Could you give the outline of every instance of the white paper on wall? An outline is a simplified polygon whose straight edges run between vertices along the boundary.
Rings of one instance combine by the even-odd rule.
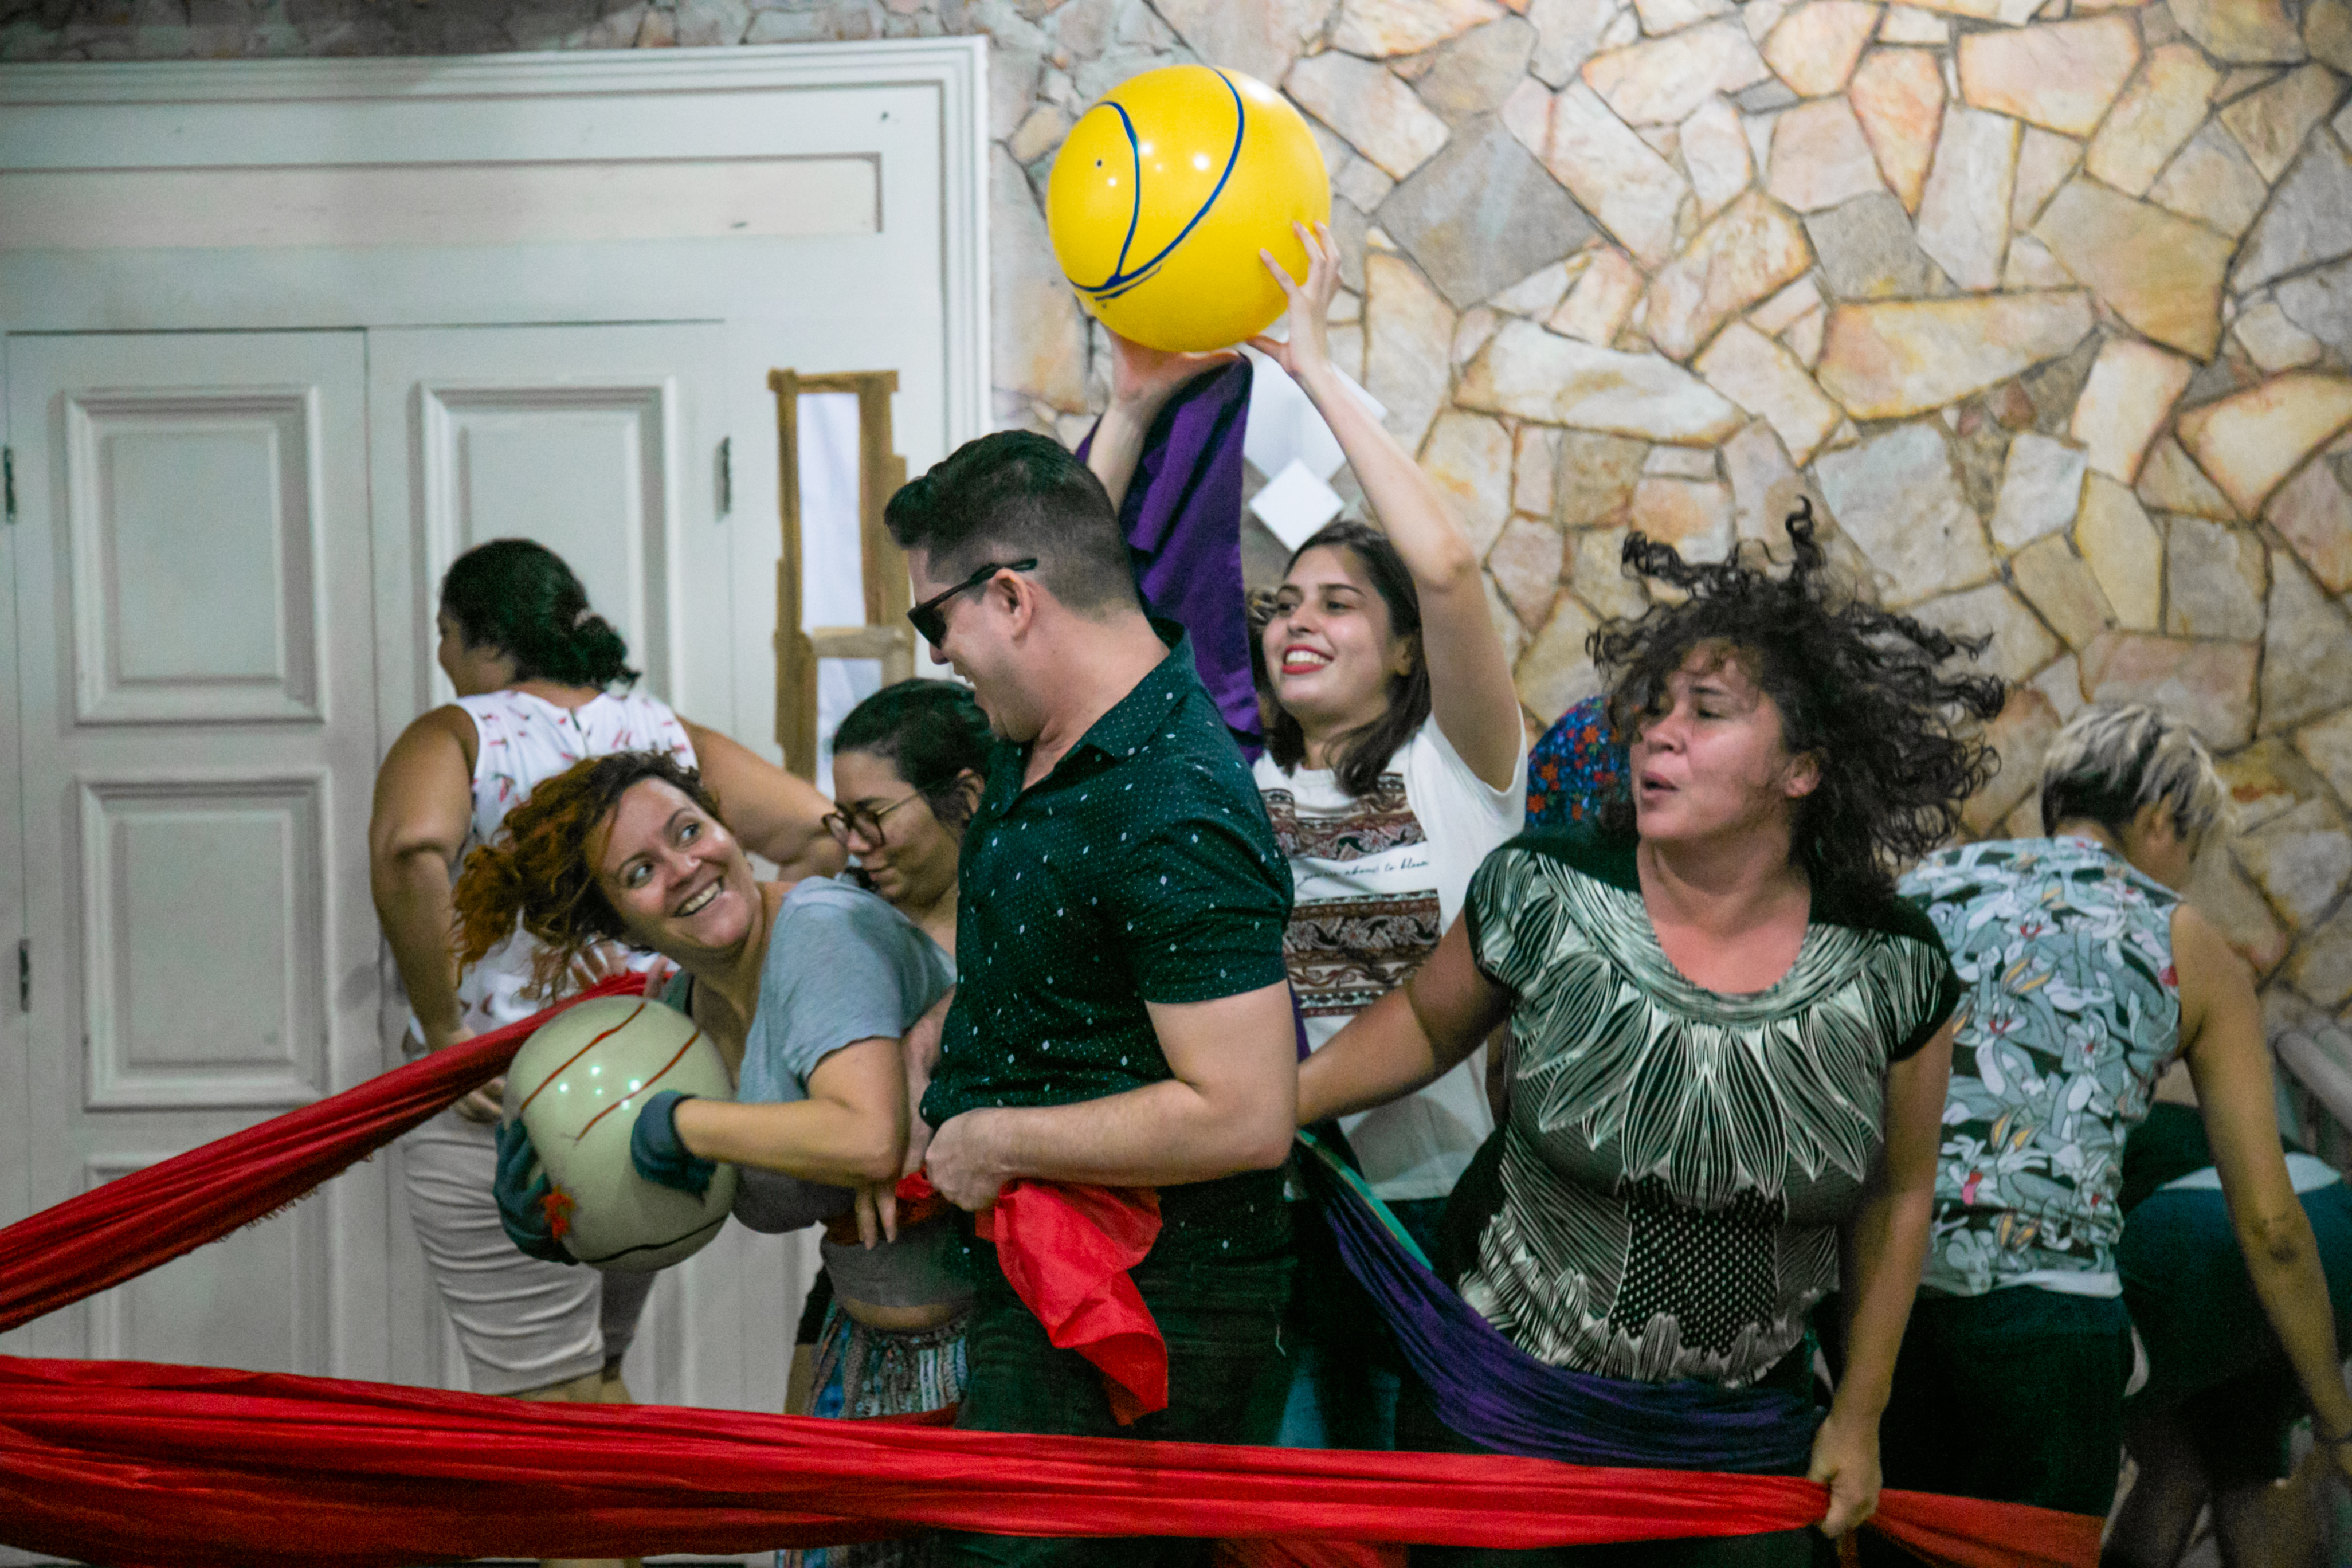
[[[1342,466],[1345,458],[1338,441],[1304,391],[1273,360],[1255,350],[1244,349],[1255,364],[1244,437],[1244,458],[1264,475],[1276,476],[1297,462],[1318,482],[1326,481]],[[1377,418],[1385,418],[1386,407],[1342,371],[1339,377],[1350,391]]]
[[[1248,508],[1286,547],[1294,551],[1343,510],[1344,500],[1303,461],[1294,458],[1252,498]]]

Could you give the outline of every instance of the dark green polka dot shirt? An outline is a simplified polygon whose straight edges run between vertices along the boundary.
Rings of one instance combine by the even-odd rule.
[[[941,1057],[921,1110],[933,1127],[969,1109],[1081,1103],[1172,1078],[1145,1005],[1207,1001],[1258,990],[1286,979],[1282,944],[1292,886],[1248,768],[1195,673],[1189,639],[1155,622],[1172,651],[1028,790],[1022,789],[1029,746],[1000,742],[991,760],[988,785],[962,841],[958,921],[959,991],[944,1028]],[[1256,1250],[1281,1223],[1279,1171],[1163,1191],[1161,1252]]]

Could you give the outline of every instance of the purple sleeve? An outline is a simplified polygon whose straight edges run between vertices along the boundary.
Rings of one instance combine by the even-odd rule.
[[[1121,509],[1121,527],[1134,556],[1139,584],[1150,612],[1182,624],[1192,639],[1198,675],[1247,756],[1255,758],[1263,742],[1251,666],[1239,543],[1245,422],[1253,370],[1244,358],[1194,377],[1176,393],[1154,421]],[[1083,460],[1091,443],[1091,432],[1077,450]]]

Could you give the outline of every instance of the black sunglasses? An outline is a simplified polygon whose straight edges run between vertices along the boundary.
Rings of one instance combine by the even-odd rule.
[[[906,616],[920,637],[936,648],[942,642],[946,628],[941,607],[958,595],[985,584],[1000,572],[1033,572],[1038,564],[1037,559],[1030,558],[1012,563],[993,563],[983,564],[964,580],[910,609]]]

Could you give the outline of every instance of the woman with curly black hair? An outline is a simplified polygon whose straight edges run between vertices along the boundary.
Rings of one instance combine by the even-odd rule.
[[[1787,1463],[1830,1486],[1824,1533],[1842,1535],[1872,1511],[1878,1489],[1877,1426],[1926,1247],[1958,984],[1935,929],[1894,894],[1893,867],[1938,842],[1993,763],[1969,726],[1999,711],[2001,683],[1942,668],[1969,644],[1861,601],[1826,572],[1808,509],[1790,520],[1793,564],[1776,574],[1758,552],[1699,565],[1635,534],[1625,563],[1674,592],[1670,602],[1597,632],[1591,650],[1612,684],[1612,726],[1630,740],[1631,796],[1604,811],[1600,828],[1527,833],[1488,856],[1433,960],[1301,1067],[1301,1122],[1383,1103],[1450,1068],[1508,1016],[1518,1042],[1507,1122],[1462,1179],[1447,1213],[1438,1270],[1518,1349],[1636,1407],[1708,1384],[1752,1414],[1760,1390],[1788,1431]],[[1804,1563],[1812,1544],[1801,1532],[1606,1549],[1664,1563]],[[1843,1282],[1846,1367],[1826,1420],[1812,1406],[1808,1313]],[[1464,1431],[1409,1399],[1399,1443],[1462,1452],[1506,1446],[1497,1434]],[[1479,1563],[1505,1555],[1480,1550],[1423,1549],[1415,1563]],[[1580,1560],[1565,1550],[1521,1554],[1544,1563]]]

